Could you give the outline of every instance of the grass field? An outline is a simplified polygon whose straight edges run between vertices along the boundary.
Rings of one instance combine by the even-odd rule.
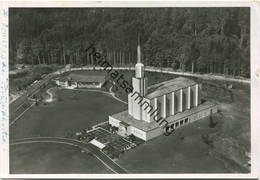
[[[34,106],[17,121],[10,129],[10,140],[28,137],[43,136],[67,137],[72,136],[76,132],[90,127],[98,123],[108,120],[108,115],[121,111],[126,108],[119,102],[113,99],[111,96],[96,92],[89,92],[65,90],[58,91],[59,100],[49,104]],[[16,145],[10,147],[10,167],[12,173],[110,173],[100,163],[99,161],[92,156],[81,154],[79,149],[64,145],[48,144],[38,144],[24,145]]]
[[[113,173],[92,155],[86,152],[82,153],[79,148],[67,145],[50,143],[34,143],[32,144],[23,144],[11,146],[10,157],[10,173],[21,174],[35,174],[33,173],[42,174],[56,174],[75,173],[73,174],[82,173]]]
[[[17,121],[10,129],[10,138],[13,139],[26,137],[41,136],[59,136],[64,137],[72,132],[76,132],[80,130],[85,129],[94,125],[101,122],[108,120],[108,115],[121,111],[126,108],[125,106],[108,95],[96,92],[89,92],[66,90],[58,91],[59,100],[49,104],[44,105],[34,106]]]

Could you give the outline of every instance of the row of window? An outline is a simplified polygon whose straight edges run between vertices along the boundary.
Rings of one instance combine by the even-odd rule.
[[[189,119],[187,118],[183,119],[185,120],[181,120],[176,122],[172,124],[171,123],[171,128],[175,129],[184,125],[184,124],[188,124],[189,123]]]
[[[187,118],[183,120],[178,121],[171,125],[173,129],[174,128],[177,128],[183,126],[185,124],[189,123],[189,121],[192,121],[197,120],[208,116],[212,113],[210,112],[213,112],[213,109],[209,109],[211,110],[207,110],[203,112],[203,111],[196,114],[197,115],[190,116],[190,119]]]

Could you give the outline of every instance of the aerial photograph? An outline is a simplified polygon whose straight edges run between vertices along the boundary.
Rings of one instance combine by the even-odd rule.
[[[48,8],[30,7],[32,8],[12,7],[9,10],[9,146],[9,174],[180,174],[191,173],[208,174],[225,173],[251,173],[250,82],[250,7],[131,7]]]

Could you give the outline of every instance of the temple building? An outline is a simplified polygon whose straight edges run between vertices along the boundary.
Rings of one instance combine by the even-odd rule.
[[[193,80],[184,77],[180,77],[153,85],[147,88],[147,79],[144,73],[144,66],[141,62],[141,49],[138,43],[137,54],[137,63],[135,67],[135,77],[132,78],[132,85],[134,89],[132,93],[128,94],[128,110],[109,116],[109,124],[118,128],[118,135],[125,136],[133,135],[146,141],[152,139],[165,133],[165,130],[169,130],[173,131],[176,129],[203,118],[217,112],[217,105],[208,101],[202,103],[201,96],[201,90],[202,86]]]

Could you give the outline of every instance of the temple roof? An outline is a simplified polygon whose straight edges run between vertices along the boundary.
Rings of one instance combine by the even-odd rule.
[[[151,99],[164,95],[169,93],[180,89],[183,88],[197,84],[194,80],[182,77],[178,77],[178,78],[173,79],[156,84],[149,87],[150,91],[146,96],[146,98]]]

